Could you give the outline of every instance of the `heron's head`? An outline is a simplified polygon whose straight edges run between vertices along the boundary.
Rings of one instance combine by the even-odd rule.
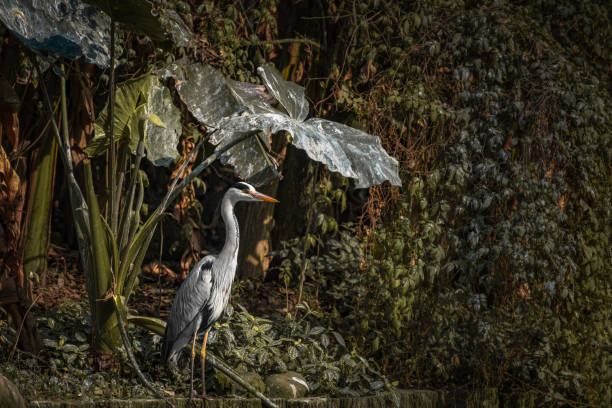
[[[233,202],[246,201],[263,201],[275,203],[278,203],[279,201],[271,197],[266,195],[259,192],[251,185],[247,183],[243,182],[238,182],[231,187],[226,194],[229,195]]]

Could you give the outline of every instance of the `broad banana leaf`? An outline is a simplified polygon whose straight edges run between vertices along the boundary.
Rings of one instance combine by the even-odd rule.
[[[139,125],[140,121],[146,119],[144,144],[146,151],[146,156],[155,166],[169,166],[178,156],[177,146],[182,130],[180,119],[180,111],[173,105],[170,91],[153,75],[148,74],[122,83],[118,85],[115,98],[114,123],[116,135],[115,140],[120,143],[127,143],[132,153],[136,155],[140,134]],[[106,152],[109,141],[105,134],[105,129],[107,122],[108,106],[103,109],[94,123],[95,136],[89,143],[84,151],[90,156],[95,156]]]

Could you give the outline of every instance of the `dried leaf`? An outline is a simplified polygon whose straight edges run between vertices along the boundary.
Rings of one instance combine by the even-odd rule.
[[[12,168],[9,159],[1,145],[0,148],[0,207],[3,208],[10,207],[16,198],[20,187],[20,179],[17,173]]]

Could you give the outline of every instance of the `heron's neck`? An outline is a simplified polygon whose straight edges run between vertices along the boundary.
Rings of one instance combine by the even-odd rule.
[[[222,271],[222,275],[230,275],[232,281],[233,279],[236,267],[239,244],[239,226],[234,211],[234,204],[228,197],[224,197],[221,204],[221,214],[225,224],[226,234],[225,243],[218,257],[221,265],[228,265],[230,270]]]

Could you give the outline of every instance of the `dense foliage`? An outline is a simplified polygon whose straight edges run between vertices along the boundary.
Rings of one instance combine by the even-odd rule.
[[[354,396],[388,391],[393,386],[362,357],[348,350],[342,335],[336,331],[319,325],[320,315],[305,304],[300,307],[300,317],[289,315],[254,316],[239,305],[236,311],[230,306],[221,321],[217,323],[209,341],[209,352],[213,352],[240,373],[256,373],[262,376],[290,370],[299,372],[307,379],[310,393],[340,396]],[[41,400],[59,398],[89,400],[104,398],[131,398],[150,394],[134,375],[123,352],[116,361],[108,361],[104,371],[91,371],[92,361],[89,341],[92,331],[92,322],[84,302],[65,302],[56,309],[37,310],[39,326],[44,345],[40,358],[4,347],[0,352],[2,373],[12,379],[26,398]],[[131,325],[135,353],[144,371],[156,387],[178,395],[188,393],[190,372],[187,352],[178,367],[159,364],[159,347],[162,337]],[[240,393],[238,387],[228,387],[229,379],[219,371],[210,378],[217,394]]]
[[[359,354],[401,386],[458,389],[497,387],[508,401],[514,393],[532,392],[541,404],[609,406],[612,401],[612,288],[610,284],[612,248],[612,109],[609,101],[612,26],[609,5],[598,1],[428,1],[396,2],[380,0],[301,2],[266,0],[254,7],[252,2],[230,0],[217,2],[167,2],[199,36],[198,41],[162,57],[129,35],[119,72],[126,77],[141,66],[184,56],[213,65],[234,79],[256,82],[255,66],[271,60],[295,81],[305,85],[317,116],[335,118],[380,136],[387,151],[400,160],[404,188],[372,187],[360,218],[359,195],[347,180],[311,164],[293,217],[304,211],[303,232],[285,243],[269,279],[278,278],[287,315],[254,316],[239,310],[218,326],[210,348],[242,371],[270,372],[302,368],[310,382],[329,394],[377,391],[383,386]],[[85,346],[46,342],[57,365],[86,366]],[[197,221],[184,222],[190,232],[165,241],[175,255],[184,252]],[[136,341],[139,360],[151,360],[159,338],[150,336]],[[193,135],[182,141],[183,148],[200,136],[193,123],[182,123]],[[52,329],[47,316],[41,320],[43,335]],[[248,292],[241,289],[234,300],[243,304]],[[297,37],[293,45],[277,41],[283,37]],[[174,373],[176,383],[187,378],[187,372]],[[194,192],[180,205],[193,205]],[[152,376],[164,373],[145,365]],[[206,184],[220,179],[209,173]],[[24,367],[14,377],[29,375]]]
[[[343,291],[343,304],[352,295],[356,299],[340,312],[355,341],[405,384],[469,386],[493,385],[508,393],[532,390],[549,401],[565,404],[586,402],[605,405],[611,401],[612,359],[610,352],[611,289],[609,281],[612,231],[610,167],[612,152],[608,72],[610,26],[607,8],[594,2],[559,4],[555,2],[435,2],[402,5],[383,2],[339,3],[337,13],[356,23],[343,25],[342,38],[352,39],[343,64],[336,67],[338,94],[334,108],[351,114],[375,133],[382,134],[391,150],[403,160],[405,194],[393,201],[385,189],[373,189],[368,215],[380,224],[367,235],[365,266],[360,254],[350,254],[351,264],[333,240],[326,244],[330,255],[337,259],[327,271],[335,273],[332,286]],[[381,204],[392,207],[380,223]]]

